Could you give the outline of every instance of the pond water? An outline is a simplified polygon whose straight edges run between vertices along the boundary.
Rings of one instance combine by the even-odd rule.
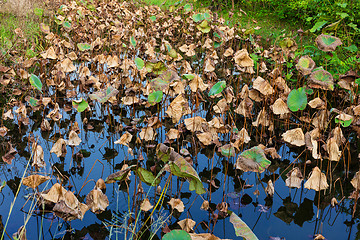
[[[328,239],[355,239],[358,234],[358,220],[351,220],[353,202],[345,198],[335,209],[329,205],[329,199],[322,201],[318,211],[318,196],[314,191],[303,188],[291,190],[285,186],[284,178],[275,181],[278,177],[298,155],[285,145],[281,145],[278,152],[282,156],[281,160],[272,160],[272,164],[275,168],[262,174],[250,173],[235,173],[233,169],[234,157],[228,159],[215,153],[213,158],[209,158],[201,152],[191,158],[195,161],[195,168],[207,189],[211,168],[215,180],[210,199],[208,193],[201,197],[188,190],[188,182],[182,182],[176,177],[172,178],[171,192],[167,192],[162,209],[154,213],[152,230],[160,237],[161,222],[166,221],[169,226],[176,226],[176,222],[185,218],[191,218],[198,224],[195,232],[208,232],[207,224],[216,236],[226,239],[237,239],[234,229],[228,218],[218,219],[214,227],[213,217],[209,212],[200,209],[204,198],[216,205],[224,201],[228,203],[228,208],[240,216],[260,239],[313,239],[314,234],[321,233]],[[30,154],[28,137],[32,136],[43,147],[46,166],[41,174],[54,175],[51,180],[41,185],[38,190],[42,191],[51,187],[56,181],[55,176],[59,176],[58,172],[67,177],[62,177],[64,186],[72,186],[71,190],[77,193],[81,190],[78,198],[84,202],[85,197],[93,188],[97,179],[106,177],[119,170],[124,161],[130,162],[139,159],[139,154],[129,155],[127,147],[113,143],[122,136],[121,131],[114,132],[117,126],[131,120],[129,108],[123,110],[121,116],[113,114],[112,127],[107,124],[106,108],[97,103],[94,107],[92,118],[88,116],[89,121],[95,128],[88,131],[82,121],[87,113],[78,113],[75,109],[69,112],[61,111],[63,117],[58,124],[53,124],[52,132],[42,132],[39,127],[41,121],[38,115],[33,117],[28,126],[20,125],[9,121],[4,123],[10,130],[6,136],[11,136],[13,144],[19,152],[11,164],[2,164],[1,180],[7,181],[7,186],[2,190],[0,214],[4,225],[9,214],[20,180],[26,168],[26,176],[35,173],[35,169],[27,165]],[[131,235],[124,229],[129,218],[129,206],[133,205],[133,192],[138,183],[134,174],[130,177],[129,188],[130,194],[127,194],[123,184],[120,191],[117,183],[107,184],[106,194],[110,203],[105,212],[97,215],[87,210],[83,220],[64,221],[51,213],[42,214],[38,207],[34,207],[36,200],[32,197],[35,191],[22,185],[11,212],[6,230],[9,235],[15,232],[26,222],[27,235],[28,239],[128,239]],[[63,137],[68,131],[70,123],[75,121],[79,123],[81,144],[73,149],[67,145],[67,157],[59,159],[50,151],[60,132]],[[168,201],[175,196],[180,197],[185,205],[185,211],[171,216]],[[156,145],[150,147],[142,152],[142,165],[151,167]],[[266,197],[265,189],[267,180],[272,178],[275,183],[275,194],[273,198]],[[154,198],[160,198],[155,193],[156,187],[151,187],[148,198],[154,206]],[[158,142],[165,142],[164,131],[159,131]],[[82,188],[85,178],[94,179]],[[149,186],[143,183],[143,193],[147,193]],[[78,152],[83,152],[83,158],[74,157]],[[253,194],[257,188],[261,194],[257,197]],[[159,186],[164,187],[166,179],[164,177]],[[230,168],[225,179],[225,167]],[[241,189],[241,185],[246,184],[247,188]],[[118,226],[110,228],[111,224]],[[260,183],[261,178],[266,179]]]

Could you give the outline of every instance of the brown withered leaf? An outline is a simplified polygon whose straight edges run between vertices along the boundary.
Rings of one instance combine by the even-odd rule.
[[[325,102],[320,98],[318,97],[314,99],[310,101],[309,101],[308,105],[312,108],[323,108],[325,106]]]
[[[305,145],[305,137],[303,132],[301,128],[297,128],[295,129],[289,130],[282,134],[282,137],[284,141],[292,145],[298,146],[302,146]]]
[[[194,74],[196,76],[189,82],[189,86],[192,91],[192,92],[196,92],[198,89],[202,92],[206,90],[208,88],[208,84],[205,84],[202,79],[198,75]]]
[[[196,222],[193,220],[189,218],[186,218],[186,219],[179,221],[178,224],[181,228],[183,230],[187,232],[189,232],[193,231],[193,227],[195,226]]]
[[[109,205],[109,201],[107,197],[100,189],[95,186],[95,189],[91,190],[89,193],[86,197],[86,204],[90,209],[93,212],[97,214],[98,214],[106,210],[106,209]]]
[[[52,46],[48,48],[47,51],[41,54],[40,55],[45,59],[57,59],[57,56],[53,47],[54,46]]]
[[[69,140],[67,141],[67,145],[72,146],[76,146],[80,145],[80,144],[82,141],[78,135],[74,130],[71,130],[69,134]]]
[[[7,134],[8,130],[5,126],[1,127],[0,128],[0,136],[3,137]]]
[[[60,138],[59,138],[53,146],[50,151],[50,153],[54,153],[58,156],[56,157],[65,157],[67,152],[66,147],[66,141],[64,139]]]
[[[270,196],[271,197],[274,195],[275,191],[274,186],[272,180],[269,180],[267,183],[267,187],[265,189],[266,194]]]
[[[23,183],[24,185],[34,189],[40,185],[41,184],[45,182],[51,178],[47,176],[37,175],[36,173],[35,175],[31,175],[23,179]]]
[[[177,211],[181,213],[182,212],[183,212],[185,208],[184,204],[181,199],[179,199],[171,198],[169,202],[167,203],[173,208],[171,209],[176,209]]]
[[[44,154],[43,149],[39,144],[35,143],[33,143],[32,149],[33,153],[32,158],[33,159],[32,166],[34,166],[38,168],[41,168],[46,166],[46,164],[44,160]]]
[[[278,115],[282,115],[285,114],[290,113],[290,111],[286,103],[280,98],[278,98],[274,103],[274,104],[270,106],[270,107],[274,114]]]
[[[177,129],[171,128],[166,134],[166,137],[167,135],[168,139],[173,140],[178,138],[179,136],[179,130]]]
[[[120,138],[120,139],[114,142],[116,144],[121,144],[126,146],[130,146],[128,144],[131,142],[133,135],[126,131]]]
[[[59,202],[59,201],[64,199],[64,196],[67,191],[66,189],[62,187],[59,183],[55,183],[50,189],[49,191],[46,191],[40,194],[40,195],[44,200],[51,203],[55,203]]]
[[[12,235],[13,239],[20,240],[27,240],[26,233],[26,231],[25,226],[21,226],[17,231],[18,232],[16,232]]]
[[[140,208],[141,210],[146,212],[153,208],[153,204],[152,206],[148,198],[145,198],[142,202],[140,206]]]
[[[234,55],[234,59],[236,64],[237,64],[241,67],[252,67],[254,66],[254,62],[253,61],[250,57],[247,50],[245,49],[244,49],[237,51]]]
[[[187,130],[194,132],[199,131],[203,131],[203,124],[207,124],[206,120],[203,118],[199,116],[195,116],[197,117],[189,118],[185,119],[184,122]]]
[[[299,168],[297,167],[294,168],[286,174],[287,178],[285,181],[287,187],[291,188],[293,187],[300,188],[301,186],[301,182],[303,181],[303,177],[301,172]]]
[[[351,181],[351,183],[355,189],[356,190],[360,190],[360,175],[358,170],[355,175]]]
[[[329,155],[329,160],[332,161],[339,161],[341,156],[341,150],[340,152],[339,147],[335,138],[333,137],[329,139],[328,140],[326,145],[327,147],[327,151]]]
[[[65,59],[61,61],[61,66],[62,70],[66,73],[72,72],[76,70],[76,68],[72,61],[69,58],[65,58]]]
[[[308,189],[312,189],[316,191],[324,190],[328,188],[329,186],[327,182],[326,175],[323,173],[322,173],[320,169],[316,166],[317,167],[314,167],[310,175],[309,179],[305,182],[304,187]]]
[[[253,83],[253,88],[257,90],[262,94],[265,96],[266,96],[270,95],[274,93],[274,89],[272,87],[269,82],[262,78],[263,77],[258,76]]]
[[[142,128],[140,133],[139,134],[140,139],[147,141],[151,141],[155,139],[156,135],[156,133],[152,127],[145,127],[143,128]]]

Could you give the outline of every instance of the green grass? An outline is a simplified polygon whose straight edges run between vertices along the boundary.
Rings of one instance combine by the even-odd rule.
[[[274,14],[263,13],[259,8],[252,6],[243,6],[240,4],[235,4],[234,10],[230,14],[229,10],[232,8],[230,0],[227,5],[222,5],[214,6],[214,1],[208,0],[185,1],[173,0],[143,0],[139,2],[141,2],[150,5],[157,5],[163,8],[168,8],[175,4],[185,5],[183,4],[189,3],[193,4],[195,9],[208,8],[215,12],[219,14],[219,17],[223,17],[228,25],[231,26],[238,25],[245,29],[249,29],[253,28],[255,32],[255,34],[261,36],[263,41],[269,40],[273,44],[276,38],[286,33],[287,35],[295,33],[299,28],[299,26],[296,27],[294,23],[285,21],[280,19]],[[255,29],[255,28],[259,27],[259,29]]]
[[[36,53],[42,50],[39,39],[41,35],[39,27],[39,21],[34,17],[19,17],[9,13],[0,13],[0,52],[2,55],[6,54],[10,50],[14,50],[20,52],[24,52],[24,55],[28,57],[35,57]],[[22,30],[24,38],[18,38],[14,30],[18,28]],[[2,59],[1,54],[0,59]]]

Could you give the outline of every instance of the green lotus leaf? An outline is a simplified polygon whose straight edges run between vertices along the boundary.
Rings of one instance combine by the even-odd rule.
[[[89,95],[90,99],[95,100],[96,100],[101,103],[104,103],[110,99],[111,97],[116,96],[119,91],[110,85],[108,88],[104,89],[101,90]]]
[[[68,21],[64,21],[63,23],[63,27],[67,28],[68,29],[72,28],[71,27],[71,23]]]
[[[138,56],[135,60],[135,63],[138,69],[141,70],[145,65],[144,61],[140,58]]]
[[[190,12],[192,9],[192,5],[188,3],[186,4],[185,4],[183,9],[184,9],[185,12]]]
[[[78,101],[74,100],[72,103],[72,105],[76,108],[78,112],[82,112],[89,106],[87,101],[83,100],[85,99],[81,99]]]
[[[180,78],[176,72],[170,69],[168,69],[168,70],[162,73],[161,75],[154,79],[150,81],[150,88],[155,91],[162,91],[167,88],[168,88],[169,84],[174,81],[179,80]]]
[[[333,76],[329,72],[324,70],[320,68],[320,69],[313,71],[310,75],[308,82],[308,86],[312,88],[318,88],[326,90],[334,90],[334,83]]]
[[[154,75],[159,75],[166,71],[167,67],[165,65],[162,61],[159,61],[154,63],[152,62],[146,62],[145,66],[148,72],[151,73],[149,72],[156,74]]]
[[[170,171],[175,176],[187,178],[189,181],[189,190],[191,191],[195,190],[197,194],[202,194],[206,192],[206,191],[195,169],[191,165],[191,164],[186,161],[184,157],[183,157],[172,149],[161,143],[156,147],[156,156],[163,161],[169,165]]]
[[[211,28],[209,25],[208,21],[206,20],[203,21],[199,24],[196,26],[198,30],[202,32],[202,33],[206,33],[210,32]]]
[[[32,97],[30,97],[27,102],[33,107],[37,106],[38,102],[38,100]]]
[[[299,60],[296,66],[296,67],[303,75],[307,75],[311,73],[315,66],[315,62],[308,56],[302,56]]]
[[[236,236],[238,236],[242,237],[247,240],[258,240],[257,236],[256,236],[243,220],[238,216],[234,213],[232,212],[230,216],[230,222],[233,224],[235,231]]]
[[[137,42],[134,36],[131,36],[130,38],[130,42],[133,47],[135,48],[137,44]]]
[[[305,109],[307,104],[307,97],[305,88],[302,87],[302,88],[292,90],[289,94],[287,100],[287,104],[290,110],[294,112]]]
[[[39,78],[40,77],[35,76],[37,75],[31,74],[30,78],[29,79],[30,84],[41,92],[42,92],[42,83]]]
[[[160,184],[161,180],[160,178],[156,178],[151,172],[141,167],[139,167],[136,169],[136,173],[139,177],[141,181],[151,186],[156,186]]]
[[[173,230],[167,233],[163,236],[162,240],[191,240],[191,238],[190,234],[183,230]]]
[[[191,74],[184,74],[183,77],[184,78],[188,80],[190,80],[194,79],[195,75]]]
[[[148,18],[150,19],[150,20],[154,22],[155,20],[156,22],[156,16],[152,16]]]
[[[162,101],[163,96],[163,92],[160,90],[158,91],[156,91],[149,94],[148,98],[148,102],[152,105],[153,105]]]
[[[236,162],[235,167],[245,172],[249,171],[253,172],[257,172],[261,173],[266,170],[271,163],[266,157],[263,149],[258,146],[256,146],[252,148],[245,151],[240,154]]]
[[[111,174],[106,178],[105,182],[109,184],[109,183],[113,183],[117,181],[123,181],[127,178],[130,171],[134,166],[130,166],[125,169],[119,171]]]
[[[335,51],[336,47],[342,44],[341,40],[339,38],[329,35],[322,34],[318,36],[315,41],[319,49],[326,52],[333,51]]]
[[[220,81],[216,83],[210,90],[208,94],[208,96],[211,96],[216,95],[222,92],[226,87],[226,81]]]
[[[77,46],[78,47],[80,51],[84,51],[89,50],[91,49],[91,45],[86,43],[78,43]]]
[[[198,14],[194,14],[193,13],[192,18],[194,21],[195,22],[197,23],[204,20],[205,18],[203,14],[201,13],[196,13]]]

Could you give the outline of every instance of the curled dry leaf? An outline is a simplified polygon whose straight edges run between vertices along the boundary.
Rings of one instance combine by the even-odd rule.
[[[43,119],[43,121],[42,121],[40,126],[42,131],[51,131],[52,129],[52,128],[48,120],[47,119]]]
[[[208,88],[208,84],[205,84],[202,79],[198,75],[194,75],[194,78],[189,82],[189,86],[192,91],[195,92],[199,89],[202,93],[204,91]]]
[[[206,146],[211,145],[209,144],[213,144],[212,143],[213,138],[211,133],[209,132],[203,132],[205,133],[200,133],[196,134],[196,135],[200,142]]]
[[[46,201],[44,202],[56,203],[59,201],[64,199],[64,196],[67,191],[66,189],[62,187],[59,183],[55,183],[49,190],[42,193],[39,195]]]
[[[26,233],[26,231],[25,226],[21,226],[17,231],[18,232],[16,232],[12,235],[13,239],[20,240],[27,240]]]
[[[203,118],[199,116],[195,116],[197,117],[189,118],[185,119],[184,122],[187,130],[194,132],[199,131],[203,131],[203,124],[207,124],[206,120]]]
[[[301,128],[297,128],[295,129],[289,130],[282,134],[282,137],[284,141],[292,145],[298,146],[302,146],[305,145],[305,137],[303,132]]]
[[[32,166],[39,168],[45,167],[46,165],[44,161],[44,154],[43,149],[39,144],[35,143],[34,143],[32,147],[33,154],[32,158],[33,158]]]
[[[237,51],[234,55],[234,59],[236,64],[237,64],[241,67],[252,67],[254,66],[254,62],[253,61],[250,57],[247,50],[245,49],[244,49]]]
[[[53,146],[50,151],[50,153],[54,153],[58,156],[56,157],[65,157],[66,153],[67,153],[66,146],[66,141],[64,139],[60,138],[59,138]]]
[[[301,186],[301,182],[303,181],[303,177],[301,172],[299,168],[297,167],[294,168],[286,174],[287,178],[285,181],[287,187],[291,188],[293,187],[300,188]]]
[[[355,175],[351,181],[351,183],[355,189],[356,190],[358,190],[356,191],[360,190],[360,175],[358,170]]]
[[[327,145],[327,151],[329,155],[329,160],[332,161],[339,161],[341,156],[341,150],[340,152],[339,147],[335,138],[333,137],[329,139],[328,138]]]
[[[148,198],[145,198],[142,202],[140,206],[140,208],[141,210],[146,212],[153,208],[153,204],[152,206]]]
[[[318,97],[314,99],[309,102],[308,105],[312,108],[323,108],[325,106],[325,102],[322,100],[320,100],[322,99]]]
[[[130,146],[128,144],[131,142],[133,135],[126,131],[120,138],[120,139],[114,142],[116,144],[121,144],[126,146]]]
[[[278,98],[274,103],[274,104],[269,107],[272,109],[273,113],[277,115],[281,115],[285,114],[290,113],[290,111],[286,103],[280,98]]]
[[[274,93],[274,89],[272,87],[269,82],[262,78],[263,77],[258,76],[253,83],[253,88],[257,90],[262,94],[265,96],[266,96],[270,95]]]
[[[95,185],[96,188],[101,190],[101,191],[105,193],[106,189],[105,181],[101,178],[99,178],[96,183],[96,187]]]
[[[73,63],[69,58],[65,58],[65,59],[61,61],[61,66],[63,71],[66,73],[72,72],[76,70],[76,68]]]
[[[273,196],[275,192],[274,187],[272,180],[269,180],[267,184],[267,187],[265,189],[266,195],[267,193],[270,197],[274,197]]]
[[[193,227],[194,227],[196,223],[194,220],[187,218],[186,219],[179,221],[178,224],[181,228],[183,230],[187,232],[193,231]]]
[[[8,130],[5,126],[1,127],[0,128],[0,136],[3,137],[7,134]]]
[[[146,128],[142,128],[141,132],[139,133],[140,139],[147,141],[151,141],[155,139],[156,135],[156,133],[152,127],[144,127]]]
[[[188,106],[186,101],[182,94],[180,94],[171,102],[167,110],[165,111],[169,117],[171,117],[174,124],[178,123],[182,116],[191,113],[191,111]]]
[[[67,145],[72,146],[76,146],[80,145],[80,144],[82,141],[78,135],[74,130],[71,130],[69,134],[69,140],[67,141]]]
[[[183,212],[185,208],[185,207],[181,199],[179,199],[171,198],[169,202],[167,203],[173,208],[171,209],[175,209],[179,212]]]
[[[9,149],[7,153],[6,151],[6,154],[2,156],[2,160],[8,164],[12,164],[12,160],[14,159],[16,154],[17,154],[17,151],[13,148],[11,143],[9,141],[8,143]]]
[[[314,167],[310,175],[309,179],[305,182],[304,187],[308,189],[312,189],[316,191],[324,190],[328,188],[329,187],[325,174],[321,172],[321,171],[318,167]]]
[[[58,104],[59,103],[56,103],[53,110],[47,115],[47,118],[49,118],[55,121],[59,121],[62,117],[62,115],[60,113],[60,108]]]
[[[47,176],[37,175],[36,173],[35,175],[31,175],[23,179],[23,183],[24,185],[34,189],[40,185],[41,184],[45,182],[51,178]]]
[[[177,129],[171,128],[166,134],[166,137],[167,135],[168,139],[173,140],[178,138],[179,136],[179,130]]]
[[[91,210],[93,212],[97,214],[98,214],[106,210],[106,209],[109,205],[109,201],[107,197],[100,189],[95,186],[95,189],[91,190],[87,196],[86,197],[86,204]]]
[[[200,208],[202,210],[203,210],[207,211],[209,208],[209,201],[205,200],[204,200]]]
[[[52,45],[47,51],[41,54],[40,55],[45,59],[57,59],[57,56],[53,47]]]

